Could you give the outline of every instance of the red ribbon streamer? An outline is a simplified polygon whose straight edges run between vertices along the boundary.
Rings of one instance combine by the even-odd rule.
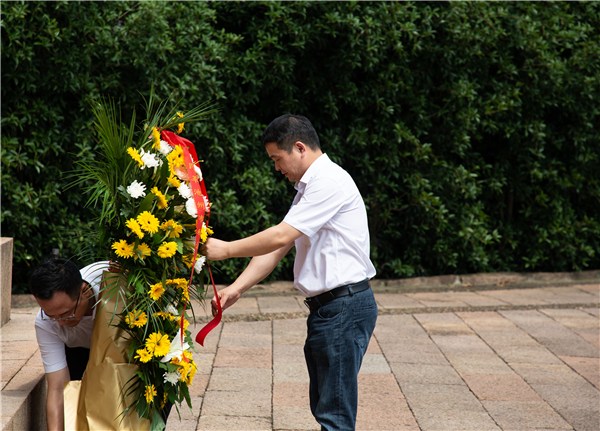
[[[194,268],[197,258],[200,241],[200,235],[205,214],[207,223],[210,210],[205,204],[204,195],[208,199],[204,179],[200,179],[194,168],[197,162],[199,165],[197,154],[194,146],[192,142],[170,131],[164,130],[161,133],[162,137],[167,143],[173,147],[178,146],[182,147],[185,170],[188,176],[197,213],[196,224],[196,232],[194,252],[192,260],[192,267],[188,287],[192,284]],[[203,346],[205,338],[211,330],[215,328],[220,323],[222,316],[222,309],[219,296],[213,278],[210,267],[207,263],[207,266],[217,304],[217,313],[211,321],[202,328],[196,337],[196,342]],[[183,337],[183,315],[182,317],[181,324]]]
[[[212,284],[215,297],[216,298],[217,312],[211,321],[206,324],[199,332],[196,337],[196,341],[202,346],[204,346],[204,340],[208,333],[212,331],[220,323],[222,316],[222,309],[219,296],[213,278],[212,272],[208,263],[207,262],[207,266]]]

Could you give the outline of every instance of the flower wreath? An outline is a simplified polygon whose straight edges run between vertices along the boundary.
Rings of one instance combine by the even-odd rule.
[[[95,126],[98,133],[99,152],[93,161],[80,162],[77,183],[86,185],[89,195],[88,206],[101,205],[97,243],[119,268],[126,288],[109,294],[120,296],[122,310],[114,313],[115,324],[125,332],[127,339],[127,358],[138,370],[123,389],[124,394],[133,395],[134,404],[126,407],[124,415],[134,409],[140,417],[150,419],[152,429],[164,429],[165,410],[171,405],[179,406],[185,400],[191,409],[189,389],[198,368],[193,358],[188,316],[192,299],[202,300],[205,285],[200,275],[205,272],[205,257],[198,254],[199,246],[213,233],[207,222],[211,204],[208,199],[197,155],[193,143],[180,136],[186,123],[202,120],[215,110],[206,104],[184,112],[173,110],[167,111],[165,103],[156,104],[152,93],[146,110],[147,120],[135,140],[135,112],[129,125],[121,123],[113,103],[103,101],[94,106]],[[197,341],[202,344],[206,330]]]

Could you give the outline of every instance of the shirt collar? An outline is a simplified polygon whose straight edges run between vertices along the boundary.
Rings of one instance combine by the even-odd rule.
[[[296,190],[300,191],[304,189],[308,183],[316,174],[319,170],[321,166],[331,161],[326,153],[322,153],[317,159],[315,159],[305,172],[301,179],[297,182],[296,182],[294,186]]]

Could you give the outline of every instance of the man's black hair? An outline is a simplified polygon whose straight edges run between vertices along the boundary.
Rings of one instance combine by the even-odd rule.
[[[43,300],[51,299],[55,292],[62,291],[69,295],[73,299],[78,295],[80,287],[83,281],[78,267],[70,260],[53,258],[43,261],[32,273],[29,280],[29,285],[31,293],[36,297]]]
[[[309,119],[301,115],[285,114],[271,121],[263,133],[261,140],[264,146],[269,143],[276,143],[279,148],[291,153],[293,145],[296,141],[301,141],[313,150],[320,149],[320,143],[318,135]]]

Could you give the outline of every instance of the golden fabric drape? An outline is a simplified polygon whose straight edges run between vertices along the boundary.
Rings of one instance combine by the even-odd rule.
[[[129,380],[136,372],[138,366],[128,363],[126,358],[127,340],[123,337],[124,331],[114,326],[113,313],[118,312],[122,309],[122,296],[116,293],[124,289],[124,285],[122,275],[106,271],[103,275],[101,298],[97,306],[88,365],[81,381],[72,381],[65,387],[65,430],[88,431],[108,431],[112,430],[133,431],[150,430],[150,420],[138,418],[137,412],[133,408],[125,417],[122,413],[126,406],[132,403],[132,396],[125,397],[124,390]]]

